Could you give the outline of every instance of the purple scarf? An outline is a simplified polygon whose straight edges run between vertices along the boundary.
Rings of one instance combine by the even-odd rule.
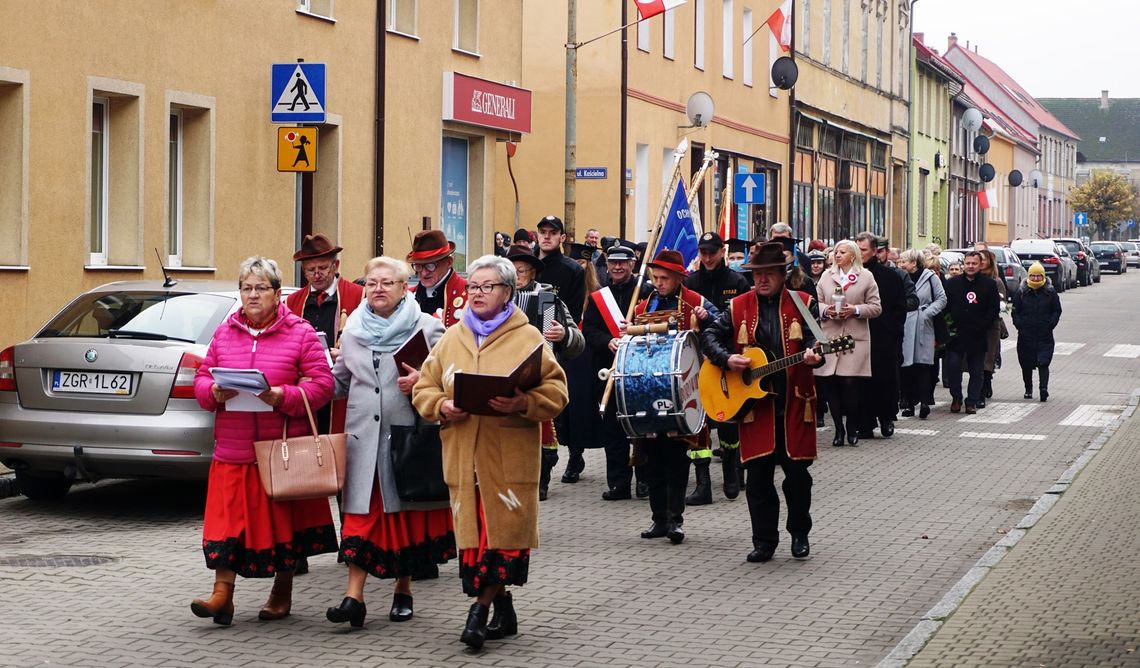
[[[474,334],[478,343],[481,345],[483,340],[491,334],[509,318],[514,313],[515,305],[513,301],[508,303],[507,307],[498,314],[489,320],[484,320],[478,317],[470,307],[464,308],[463,322]]]

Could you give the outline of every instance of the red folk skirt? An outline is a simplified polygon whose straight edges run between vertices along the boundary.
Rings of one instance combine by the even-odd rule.
[[[477,488],[476,493],[476,501],[478,505],[479,545],[477,549],[463,549],[459,551],[460,565],[460,574],[464,593],[471,597],[478,596],[485,587],[497,585],[524,585],[528,578],[530,549],[505,550],[488,548],[488,537],[483,503]]]
[[[386,514],[378,483],[374,482],[368,514],[344,514],[340,552],[343,560],[359,567],[377,578],[397,578],[416,575],[432,564],[441,564],[456,556],[455,537],[450,509],[425,510],[410,510]]]
[[[298,558],[337,551],[337,541],[328,499],[318,499],[290,501],[274,501],[268,497],[262,485],[256,463],[234,464],[213,461],[209,473],[202,542],[207,568],[232,570],[244,577],[272,577],[279,571],[292,572]]]

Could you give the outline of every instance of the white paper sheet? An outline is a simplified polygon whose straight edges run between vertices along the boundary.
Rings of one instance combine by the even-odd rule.
[[[256,394],[243,391],[239,391],[236,396],[226,401],[225,405],[227,411],[236,412],[271,412],[274,408],[262,401]]]

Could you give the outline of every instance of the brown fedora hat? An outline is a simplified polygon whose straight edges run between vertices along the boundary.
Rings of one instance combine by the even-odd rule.
[[[342,251],[342,247],[336,246],[323,234],[317,234],[315,235],[306,235],[303,240],[301,247],[293,256],[293,261],[299,261],[329,256],[334,256]]]
[[[513,261],[521,261],[525,262],[534,268],[538,273],[543,270],[545,265],[541,259],[535,256],[529,245],[520,243],[510,246],[507,253],[507,259]]]
[[[660,251],[652,262],[647,263],[647,266],[674,272],[684,276],[688,276],[688,271],[684,265],[684,261],[681,253],[675,250],[666,249]]]
[[[433,229],[418,232],[413,239],[412,250],[406,258],[409,263],[427,263],[445,258],[453,254],[455,250],[455,243],[448,241],[442,231]]]
[[[784,254],[784,244],[778,241],[759,243],[754,246],[749,261],[741,266],[741,268],[750,270],[774,267],[779,267],[783,268],[786,264],[786,260]]]

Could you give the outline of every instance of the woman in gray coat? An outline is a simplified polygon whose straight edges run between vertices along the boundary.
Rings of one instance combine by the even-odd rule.
[[[366,612],[363,593],[366,576],[397,579],[389,618],[393,621],[408,621],[413,615],[411,576],[432,564],[443,563],[456,556],[453,526],[448,503],[407,503],[398,497],[390,456],[390,430],[393,425],[415,425],[416,413],[410,402],[410,394],[420,372],[406,365],[398,371],[392,354],[422,329],[430,350],[445,331],[441,321],[422,312],[406,291],[409,269],[404,261],[378,256],[365,266],[365,303],[349,316],[341,340],[341,353],[333,369],[338,395],[347,395],[346,431],[348,436],[346,476],[342,496],[344,516],[340,554],[349,567],[347,592],[340,606],[327,609],[327,618],[333,622],[350,622],[353,627],[362,627]]]
[[[935,318],[945,308],[947,300],[941,281],[934,272],[926,268],[922,252],[915,249],[909,249],[900,254],[897,266],[907,272],[914,284],[919,301],[919,309],[907,313],[902,348],[903,359],[901,373],[901,383],[903,403],[902,415],[908,417],[915,416],[915,405],[919,406],[918,418],[926,419],[933,403],[933,386],[930,379],[934,369],[935,339]]]

